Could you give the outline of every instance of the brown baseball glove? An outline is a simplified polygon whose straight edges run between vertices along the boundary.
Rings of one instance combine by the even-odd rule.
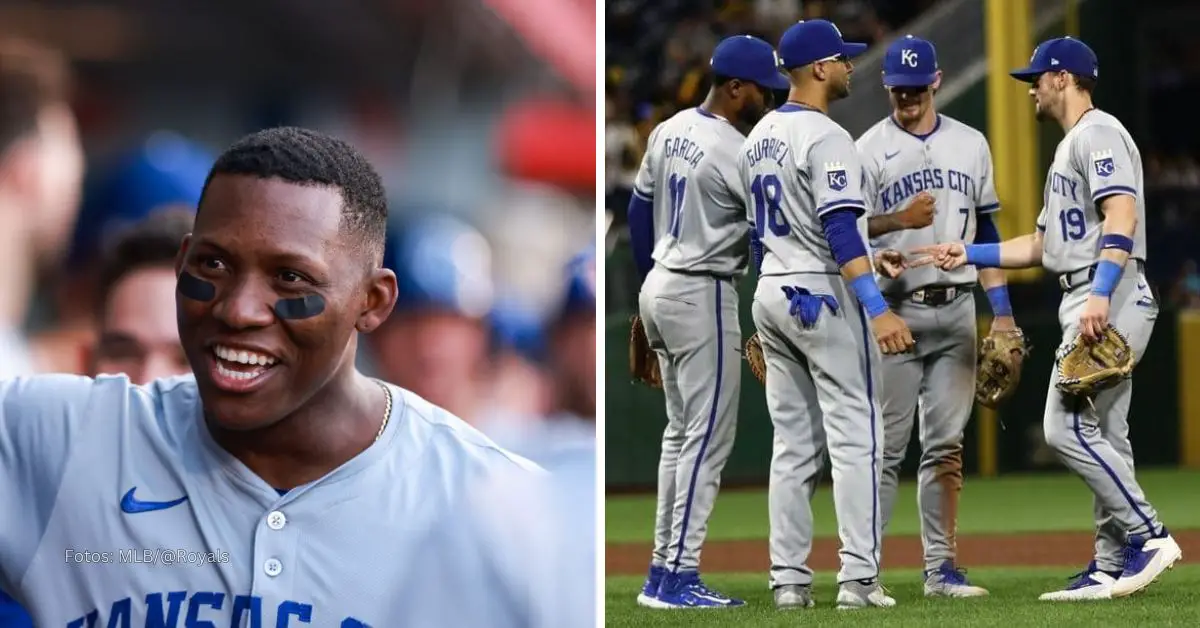
[[[745,347],[745,357],[749,364],[751,371],[758,381],[765,384],[766,370],[766,366],[759,335],[756,331],[747,341]]]
[[[1079,335],[1069,344],[1060,349],[1057,356],[1058,380],[1055,387],[1064,394],[1082,396],[1091,396],[1115,385],[1130,375],[1135,365],[1134,352],[1122,334],[1113,325],[1108,325],[1097,342],[1087,342]]]
[[[650,345],[640,316],[634,315],[631,320],[631,333],[629,353],[630,370],[634,380],[656,389],[662,389],[662,380],[657,355]]]
[[[993,331],[981,341],[978,353],[975,399],[981,404],[987,407],[994,408],[1014,393],[1019,383],[1023,364],[1030,351],[1020,328],[1009,331]]]

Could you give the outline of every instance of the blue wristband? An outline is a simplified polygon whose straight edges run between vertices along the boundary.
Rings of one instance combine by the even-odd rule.
[[[1001,285],[986,290],[987,297],[991,305],[992,311],[994,316],[1012,316],[1012,310],[1007,289],[1007,286]]]
[[[1092,282],[1091,293],[1105,297],[1111,297],[1123,272],[1123,268],[1115,262],[1106,259],[1101,261],[1097,264],[1096,269]]]
[[[1122,234],[1107,234],[1102,236],[1101,241],[1101,249],[1119,249],[1129,253],[1133,250],[1134,243],[1132,239]]]
[[[889,310],[875,280],[873,273],[868,272],[855,278],[850,284],[859,301],[864,307],[871,318],[875,318]]]
[[[967,263],[979,267],[991,268],[992,267],[1000,267],[1000,246],[997,242],[996,244],[971,244],[965,245]]]

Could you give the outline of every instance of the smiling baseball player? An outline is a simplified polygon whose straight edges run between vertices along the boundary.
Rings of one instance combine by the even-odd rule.
[[[1080,343],[1088,343],[1098,355],[1111,355],[1114,346],[1108,337],[1110,324],[1131,353],[1128,370],[1142,357],[1160,308],[1143,275],[1146,256],[1143,174],[1140,153],[1130,134],[1115,117],[1093,106],[1092,93],[1099,75],[1095,53],[1081,41],[1069,37],[1045,41],[1036,48],[1028,67],[1011,72],[1014,78],[1029,83],[1038,119],[1056,121],[1066,134],[1057,146],[1044,189],[1044,204],[1033,233],[994,244],[943,243],[915,250],[930,256],[911,263],[933,262],[947,271],[969,264],[984,268],[1022,268],[1040,265],[1057,275],[1063,293],[1059,313],[1063,336],[1059,360]],[[1126,596],[1143,589],[1181,558],[1180,547],[1167,531],[1136,480],[1127,423],[1133,380],[1126,378],[1115,379],[1110,387],[1075,395],[1059,366],[1051,374],[1044,419],[1044,437],[1066,466],[1081,476],[1093,493],[1096,529],[1095,558],[1065,589],[1044,594],[1040,599],[1054,601],[1090,600]]]
[[[739,172],[752,197],[748,213],[763,253],[752,312],[762,345],[767,403],[776,434],[769,483],[771,583],[777,608],[812,607],[812,570],[807,565],[814,530],[810,502],[828,453],[832,464],[834,501],[841,544],[838,607],[894,606],[878,582],[881,530],[878,495],[883,432],[877,404],[880,347],[887,353],[907,351],[914,344],[906,326],[888,307],[876,284],[867,247],[859,158],[850,134],[827,116],[829,102],[848,96],[852,57],[864,51],[866,44],[846,43],[832,22],[811,19],[791,26],[782,37],[777,49],[791,82],[788,102],[763,118],[748,137],[739,156]]]
[[[977,280],[985,287],[995,315],[991,329],[1000,333],[1015,329],[1003,270],[967,267],[948,272],[926,266],[908,270],[895,279],[880,279],[882,291],[921,342],[913,353],[884,357],[881,390],[884,424],[884,465],[880,493],[884,528],[890,520],[898,488],[898,475],[912,433],[914,413],[918,413],[922,453],[918,474],[918,497],[925,566],[925,595],[967,597],[986,595],[986,589],[971,585],[956,564],[955,534],[962,477],[962,436],[974,402],[977,337],[973,289]],[[864,168],[864,198],[871,209],[868,223],[873,245],[905,251],[922,245],[954,241],[992,243],[1000,241],[991,214],[999,209],[988,142],[981,132],[936,111],[932,97],[942,81],[933,44],[910,35],[896,40],[886,49],[882,76],[894,112],[863,134],[857,142]],[[929,225],[905,219],[907,215],[929,206],[931,200],[936,210]]]
[[[637,602],[652,608],[741,606],[743,602],[705,587],[699,576],[700,553],[723,468],[733,447],[742,370],[737,291],[732,280],[747,264],[746,199],[735,165],[745,135],[735,125],[753,125],[770,105],[771,89],[787,88],[770,43],[750,36],[736,36],[721,41],[711,59],[713,86],[704,104],[677,114],[653,130],[628,210],[632,244],[643,282],[639,297],[639,309],[649,344],[658,356],[668,420],[663,436],[659,473],[654,547],[649,572]]]
[[[233,145],[216,162],[205,187],[193,230],[178,260],[178,322],[181,341],[194,374],[135,387],[122,377],[44,376],[0,382],[0,504],[23,506],[0,508],[0,584],[28,609],[38,626],[80,628],[103,626],[443,626],[456,608],[495,609],[493,625],[520,625],[503,619],[521,600],[487,587],[466,587],[439,575],[449,560],[470,560],[461,538],[448,539],[442,527],[460,511],[468,491],[498,473],[541,473],[537,466],[500,449],[465,423],[407,391],[367,378],[354,368],[358,334],[376,329],[396,300],[396,277],[381,266],[387,210],[382,181],[364,157],[341,141],[315,132],[284,127],[252,134]]]

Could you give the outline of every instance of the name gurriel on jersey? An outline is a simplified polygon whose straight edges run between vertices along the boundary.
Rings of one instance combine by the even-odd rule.
[[[284,628],[290,626],[307,625],[336,626],[340,628],[371,628],[368,624],[353,618],[346,618],[336,624],[324,619],[314,623],[314,610],[311,604],[288,600],[279,604],[275,610],[275,621],[271,623],[269,614],[264,622],[262,598],[257,596],[238,595],[229,600],[224,592],[196,591],[149,592],[144,598],[145,628],[222,627],[236,627],[245,625],[256,628]],[[134,626],[134,598],[127,597],[113,602],[106,616],[97,609],[67,623],[66,628],[130,628]]]
[[[746,147],[746,156],[749,167],[753,168],[760,160],[767,159],[772,160],[781,167],[785,166],[785,159],[788,154],[790,149],[786,143],[776,138],[764,138]]]
[[[951,169],[925,168],[904,175],[890,185],[884,186],[880,191],[880,200],[884,211],[889,211],[900,204],[909,197],[924,191],[948,188],[953,191],[960,193],[973,203],[976,197],[976,184],[973,178],[966,173]]]

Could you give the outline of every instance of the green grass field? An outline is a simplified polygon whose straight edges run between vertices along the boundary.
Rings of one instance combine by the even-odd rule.
[[[869,624],[875,626],[1105,626],[1137,623],[1148,626],[1200,625],[1200,565],[1189,565],[1185,560],[1146,591],[1125,600],[1068,604],[1040,603],[1036,597],[1044,592],[1061,588],[1080,566],[1013,568],[974,567],[970,572],[971,580],[992,591],[989,598],[969,600],[924,599],[917,570],[885,570],[884,583],[898,602],[897,608],[839,612],[833,607],[837,587],[832,573],[818,573],[816,588],[818,607],[807,611],[775,611],[766,573],[735,574],[705,573],[705,581],[721,592],[747,600],[747,606],[739,609],[658,611],[639,608],[635,601],[643,576],[614,576],[606,579],[606,626],[735,626],[742,628],[765,626]],[[1061,474],[966,480],[960,507],[959,534],[1091,531],[1092,495],[1076,476]],[[1148,470],[1137,473],[1140,483],[1168,526],[1178,530],[1200,528],[1200,471]],[[744,540],[767,538],[766,490],[722,491],[711,517],[708,536],[709,540]],[[647,542],[653,525],[654,496],[613,496],[606,500],[606,538],[608,543]],[[918,534],[914,484],[904,482],[888,534],[909,535]],[[837,535],[829,487],[823,487],[813,502],[817,537]]]
[[[1071,474],[1009,476],[993,479],[968,478],[963,489],[960,506],[959,533],[963,535],[982,533],[1084,531],[1092,529],[1092,496],[1081,480]],[[1200,471],[1154,470],[1138,471],[1138,480],[1166,523],[1175,528],[1200,529],[1200,510],[1195,499],[1200,493]],[[709,523],[708,538],[714,540],[765,539],[768,533],[766,490],[731,490],[720,493]],[[612,496],[606,499],[606,542],[648,542],[653,527],[654,495]],[[919,534],[915,484],[906,481],[902,486],[888,534],[909,535]],[[830,489],[826,485],[818,491],[814,501],[815,530],[818,537],[837,536]]]
[[[745,628],[776,626],[838,626],[855,625],[888,626],[1055,626],[1196,626],[1200,609],[1200,566],[1180,565],[1143,592],[1127,599],[1071,604],[1041,602],[1036,598],[1043,592],[1060,588],[1072,571],[1049,569],[973,569],[972,578],[992,592],[988,598],[957,600],[923,598],[918,571],[897,570],[885,572],[884,581],[898,605],[890,609],[866,609],[848,612],[835,610],[836,586],[832,574],[819,575],[814,592],[818,606],[810,610],[776,611],[764,574],[710,574],[705,581],[724,593],[748,600],[746,606],[737,609],[701,610],[653,610],[638,608],[635,599],[642,577],[616,577],[607,579],[605,626],[735,626]]]

